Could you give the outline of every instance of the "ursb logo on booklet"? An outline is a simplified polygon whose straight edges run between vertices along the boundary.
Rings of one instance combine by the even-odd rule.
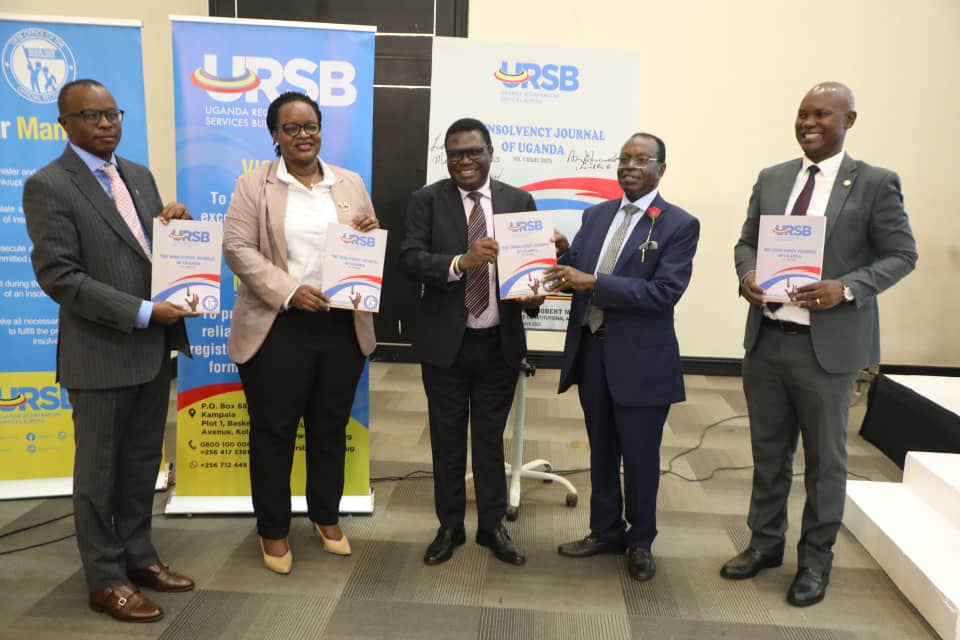
[[[164,225],[155,217],[153,233],[153,262],[151,292],[153,301],[168,301],[191,310],[206,313],[219,313],[220,303],[222,227],[221,223],[186,220],[176,220]]]
[[[327,227],[327,240],[321,288],[330,299],[330,307],[376,313],[380,309],[382,279],[384,266],[387,230],[379,229],[363,233],[343,224],[332,224]]]
[[[796,288],[821,280],[826,218],[821,216],[760,215],[756,270],[756,283],[766,291],[764,297],[770,301],[790,303]]]
[[[553,232],[552,211],[532,211],[515,213],[499,214],[494,215],[494,234],[500,248],[497,260],[500,299],[509,299],[526,297],[546,293],[542,286],[542,278],[543,270],[556,263],[555,248],[550,239]]]

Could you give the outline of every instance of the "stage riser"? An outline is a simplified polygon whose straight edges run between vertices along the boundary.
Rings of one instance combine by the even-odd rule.
[[[854,481],[848,482],[844,524],[886,572],[894,583],[944,640],[960,640],[960,555],[955,552],[960,536],[960,475],[954,470],[960,467],[960,455],[909,452],[907,456],[903,483],[887,483]]]

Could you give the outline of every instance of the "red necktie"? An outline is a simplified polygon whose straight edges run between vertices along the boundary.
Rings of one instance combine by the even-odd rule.
[[[812,165],[808,167],[809,176],[803,188],[797,198],[795,202],[790,215],[806,215],[811,200],[815,182],[815,176],[820,170],[817,165]]]
[[[465,304],[470,314],[477,318],[489,307],[489,266],[485,266],[467,270],[465,290]],[[468,249],[478,240],[486,236],[486,225],[484,212],[481,203],[481,194],[474,191],[467,195],[475,202],[468,221]]]

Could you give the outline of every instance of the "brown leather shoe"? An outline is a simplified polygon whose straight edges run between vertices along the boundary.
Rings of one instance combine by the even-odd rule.
[[[128,572],[128,576],[135,584],[163,592],[183,592],[193,590],[195,586],[194,581],[186,576],[170,570],[169,566],[162,563],[156,563],[144,568]]]
[[[163,610],[157,605],[143,595],[133,583],[105,588],[103,591],[91,592],[89,598],[89,606],[93,611],[105,613],[119,621],[128,622],[154,622],[160,620],[163,616]]]

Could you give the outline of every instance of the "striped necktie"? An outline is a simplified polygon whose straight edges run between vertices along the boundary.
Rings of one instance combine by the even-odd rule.
[[[623,209],[625,215],[621,224],[614,233],[599,265],[596,274],[608,274],[612,272],[630,226],[632,217],[639,209],[636,205],[628,204]],[[591,333],[595,333],[603,323],[603,310],[591,304],[588,305],[586,316]]]
[[[119,212],[133,235],[143,250],[147,258],[151,259],[151,249],[131,196],[114,164],[105,164],[99,169],[110,179],[110,187],[114,202]]]
[[[467,270],[465,290],[465,305],[470,313],[476,319],[485,312],[489,305],[489,266],[485,266]],[[486,226],[485,215],[481,203],[481,193],[474,191],[467,195],[475,202],[468,220],[468,235],[467,242],[468,248],[480,239],[486,236]]]

